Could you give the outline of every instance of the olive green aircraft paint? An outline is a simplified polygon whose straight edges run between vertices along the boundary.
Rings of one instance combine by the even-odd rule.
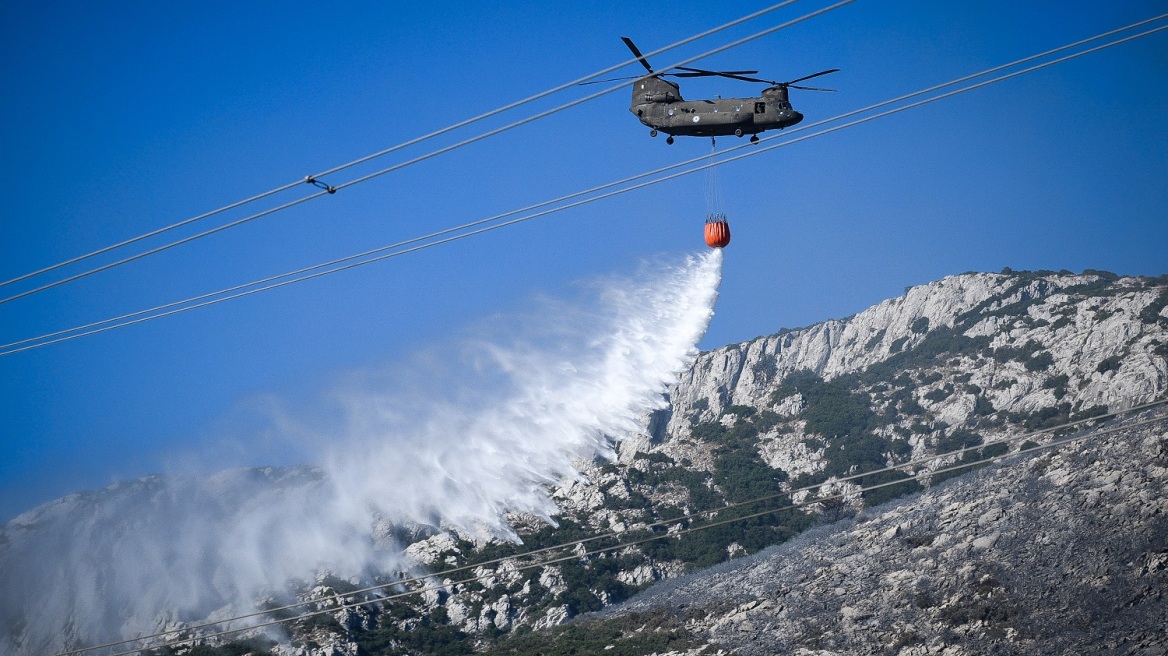
[[[650,74],[634,81],[630,110],[642,123],[651,129],[650,136],[656,136],[659,130],[670,135],[666,141],[672,145],[674,136],[743,136],[749,134],[752,142],[758,141],[757,134],[772,129],[782,129],[800,122],[804,116],[792,107],[788,93],[789,88],[825,91],[832,90],[798,86],[794,83],[838,71],[831,69],[788,82],[776,82],[745,76],[758,71],[712,71],[678,66],[679,73],[656,73],[629,38],[621,38]],[[679,85],[663,78],[667,75],[681,77],[718,76],[746,81],[767,83],[771,85],[758,97],[687,101],[682,97]]]

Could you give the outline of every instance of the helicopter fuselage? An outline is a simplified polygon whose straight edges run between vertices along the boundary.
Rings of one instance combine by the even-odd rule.
[[[754,135],[767,130],[784,128],[799,123],[804,116],[792,108],[788,98],[788,89],[781,85],[769,87],[758,97],[687,101],[682,98],[677,84],[654,76],[637,79],[633,86],[633,95],[630,110],[644,125],[672,136],[701,136]]]

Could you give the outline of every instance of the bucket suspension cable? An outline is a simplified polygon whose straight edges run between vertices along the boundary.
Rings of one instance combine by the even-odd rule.
[[[717,166],[710,166],[706,171],[707,188],[706,192],[707,202],[707,212],[704,230],[705,243],[712,248],[723,248],[730,242],[730,233],[723,202],[721,185]],[[715,156],[716,140],[711,137],[711,165]]]
[[[705,244],[713,249],[724,249],[725,245],[730,243],[730,224],[726,222],[726,215],[725,208],[722,202],[722,181],[718,179],[718,167],[712,166],[705,170]],[[710,164],[714,158],[717,141],[710,137]]]
[[[707,221],[725,221],[726,217],[720,180],[717,166],[712,166],[706,170],[706,189]],[[712,164],[716,151],[716,140],[711,137],[711,154],[710,159]]]

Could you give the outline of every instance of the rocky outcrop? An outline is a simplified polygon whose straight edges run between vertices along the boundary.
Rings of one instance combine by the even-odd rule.
[[[615,436],[615,459],[578,463],[583,475],[548,490],[559,510],[554,527],[532,515],[507,515],[522,545],[420,527],[377,526],[374,537],[382,548],[406,542],[405,556],[435,576],[407,585],[419,595],[374,599],[359,612],[339,609],[337,600],[355,601],[348,591],[385,582],[384,573],[354,583],[322,576],[295,595],[326,614],[293,622],[277,651],[290,656],[427,653],[447,645],[543,654],[538,635],[590,654],[601,635],[627,653],[973,654],[1068,653],[1085,644],[1098,653],[1163,653],[1168,544],[1165,525],[1168,442],[1163,428],[1144,427],[1017,462],[1018,439],[1001,448],[986,444],[1162,399],[1168,391],[1168,279],[1123,278],[1104,273],[1006,272],[950,276],[850,316],[701,353],[668,393],[669,406],[646,415],[643,433]],[[707,517],[732,518],[739,503],[765,495],[803,507],[707,531],[695,530]],[[960,461],[951,450],[975,448],[976,457],[1008,457],[995,468],[939,485],[938,469]],[[0,548],[19,548],[20,533],[80,501],[69,498],[9,524]],[[275,484],[310,488],[318,482],[311,470],[268,471],[255,477],[256,492]],[[840,478],[891,467],[904,489],[875,494],[862,488],[873,480]],[[577,618],[608,607],[620,609],[594,630],[577,630]],[[581,540],[586,542],[530,560],[524,552]],[[162,614],[156,625],[177,631],[194,622]],[[898,494],[926,490],[896,505],[871,508]],[[157,496],[149,480],[130,485],[136,495]],[[541,632],[499,645],[507,635]],[[127,493],[112,488],[99,494],[116,499]]]
[[[553,531],[534,518],[512,518],[526,545],[501,549],[505,554],[593,534],[635,540],[657,522],[668,535],[695,525],[702,512],[758,494],[820,483],[821,487],[791,494],[806,510],[781,522],[624,548],[612,557],[577,546],[578,560],[517,572],[514,563],[476,569],[477,584],[453,583],[415,606],[424,616],[445,610],[449,623],[481,648],[521,626],[570,636],[573,616],[608,606],[656,618],[638,627],[645,653],[949,653],[1063,653],[1079,642],[1121,651],[1120,635],[1128,630],[1129,646],[1163,644],[1150,633],[1165,613],[1158,592],[1164,557],[1164,433],[1148,433],[1083,449],[1071,444],[1022,466],[1008,465],[930,490],[917,499],[873,514],[858,482],[835,482],[840,475],[906,462],[903,473],[929,486],[932,471],[957,460],[929,455],[1160,399],[1168,389],[1168,292],[1163,281],[1100,274],[1005,273],[954,275],[848,317],[702,353],[669,391],[669,407],[646,416],[646,431],[618,443],[616,462],[579,463],[586,476],[552,490],[562,525]],[[807,523],[857,513],[857,523],[725,564],[726,569],[673,588],[672,581],[698,566],[754,553]],[[478,561],[483,546],[440,533],[409,548],[419,561],[435,565]],[[654,636],[688,637],[683,650],[644,637],[650,622],[658,622]],[[662,592],[621,605],[623,598],[645,588]],[[818,497],[843,493],[844,503],[819,503]],[[1098,608],[1123,608],[1107,620]]]
[[[554,492],[564,517],[595,531],[633,534],[677,508],[684,519],[668,531],[691,525],[684,518],[712,504],[732,502],[744,465],[755,477],[767,466],[787,479],[779,489],[823,481],[822,489],[793,495],[814,513],[839,512],[838,504],[815,504],[816,496],[843,493],[852,513],[867,501],[856,483],[833,483],[839,474],[925,459],[936,452],[1003,438],[1163,397],[1168,387],[1168,295],[1162,280],[1120,278],[1107,274],[1006,273],[957,275],[918,288],[852,316],[702,353],[669,393],[670,407],[647,418],[647,431],[620,444],[617,463],[586,465],[587,476]],[[962,487],[950,486],[946,503],[982,521],[953,523],[955,553],[994,552],[1024,539],[1020,533],[978,532],[994,513],[982,499],[958,495]],[[623,551],[628,565],[614,576],[630,590],[675,577],[694,564],[686,559],[662,560],[662,551],[637,549]],[[582,608],[570,603],[535,613],[541,627],[554,626]],[[688,627],[716,645],[738,650],[742,645],[711,627],[702,634],[700,620],[690,616]],[[933,468],[954,464],[955,458],[940,458],[925,465],[906,466],[904,472],[928,485]],[[820,381],[820,398],[786,388],[796,374]],[[838,403],[853,403],[860,418],[845,426],[830,412]],[[727,537],[718,560],[759,549]],[[860,602],[841,613],[854,623],[874,611]],[[924,524],[897,526],[878,531],[925,532]],[[862,448],[880,448],[873,460],[856,457]],[[744,624],[744,636],[761,626],[753,621]],[[1064,530],[1074,532],[1084,527],[1073,522]],[[588,594],[605,597],[597,587]]]
[[[1051,376],[1065,375],[1078,403],[1114,407],[1138,404],[1163,394],[1168,385],[1168,368],[1163,353],[1155,354],[1158,345],[1167,343],[1163,324],[1140,315],[1155,307],[1165,288],[1137,279],[1089,275],[963,274],[909,289],[904,296],[888,300],[851,317],[784,332],[702,354],[670,393],[671,409],[663,435],[684,436],[693,422],[713,420],[732,404],[766,407],[776,382],[796,371],[809,370],[826,379],[860,371],[920,345],[937,328],[946,327],[969,337],[988,337],[988,348],[1020,348],[1033,342],[1053,360],[1044,370],[1027,369],[1026,362],[973,357],[952,364],[949,373],[971,373],[970,382],[984,388],[995,408],[1031,412],[1059,401],[1042,383]],[[971,408],[953,407],[946,415],[951,425],[968,418]],[[1123,370],[1099,370],[1110,359],[1123,360]],[[1155,317],[1165,317],[1163,304]]]
[[[1007,462],[888,507],[865,512],[863,516],[705,574],[659,587],[620,607],[618,614],[664,609],[679,616],[689,631],[716,647],[738,654],[812,653],[819,654],[1163,654],[1168,646],[1168,412],[1157,411],[1154,423],[1059,448],[1022,462]]]

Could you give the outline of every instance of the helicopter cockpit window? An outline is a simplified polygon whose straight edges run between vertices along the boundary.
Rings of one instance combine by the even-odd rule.
[[[765,113],[765,102],[755,102],[754,105],[754,113],[759,114]]]

